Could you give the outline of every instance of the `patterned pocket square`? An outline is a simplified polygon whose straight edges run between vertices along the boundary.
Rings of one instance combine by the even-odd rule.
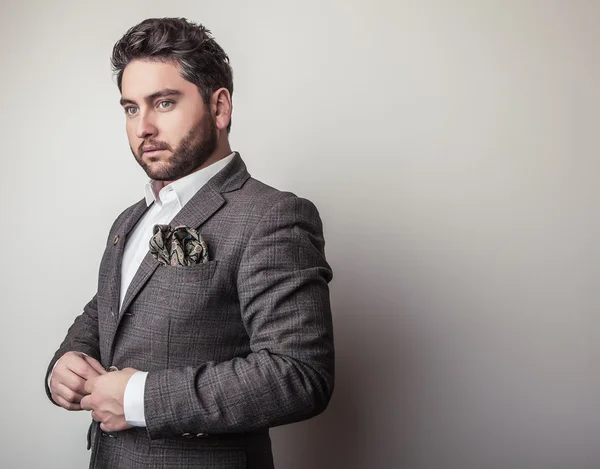
[[[169,225],[155,225],[153,231],[153,235],[150,241],[150,251],[155,258],[163,265],[179,266],[190,266],[208,261],[208,251],[207,246],[200,234],[195,230],[185,226],[180,226],[173,228]]]

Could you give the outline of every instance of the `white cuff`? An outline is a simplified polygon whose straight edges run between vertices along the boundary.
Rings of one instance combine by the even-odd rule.
[[[141,427],[146,427],[144,404],[144,399],[145,385],[148,372],[136,371],[130,378],[126,386],[123,400],[124,414],[126,422],[132,426]]]

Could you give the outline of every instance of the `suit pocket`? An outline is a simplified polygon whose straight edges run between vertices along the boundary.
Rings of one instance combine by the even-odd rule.
[[[201,263],[190,266],[170,266],[160,265],[157,269],[153,276],[156,280],[168,283],[172,285],[209,283],[213,277],[216,271],[219,262],[215,260],[204,263]]]
[[[204,311],[211,300],[219,290],[216,284],[215,274],[219,265],[218,261],[210,261],[205,263],[188,266],[158,266],[146,289],[152,292],[154,305],[162,318],[195,319],[200,312]]]

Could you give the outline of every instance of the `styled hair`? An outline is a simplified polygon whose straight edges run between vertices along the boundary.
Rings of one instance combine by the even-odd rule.
[[[124,35],[114,46],[111,58],[112,67],[117,79],[118,89],[122,92],[122,79],[124,70],[129,63],[134,60],[145,60],[174,62],[179,65],[182,78],[196,85],[206,105],[210,104],[210,98],[213,92],[220,88],[225,88],[233,95],[233,74],[229,61],[229,57],[214,39],[210,31],[202,25],[191,22],[184,18],[152,18],[145,20],[129,29]],[[231,121],[226,131],[230,131]]]

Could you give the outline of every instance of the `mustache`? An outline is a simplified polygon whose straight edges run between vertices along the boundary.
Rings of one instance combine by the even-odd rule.
[[[160,141],[144,141],[139,145],[138,150],[138,154],[141,154],[140,155],[144,152],[143,148],[148,146],[153,147],[157,150],[168,150],[172,151],[172,149],[168,143]]]

